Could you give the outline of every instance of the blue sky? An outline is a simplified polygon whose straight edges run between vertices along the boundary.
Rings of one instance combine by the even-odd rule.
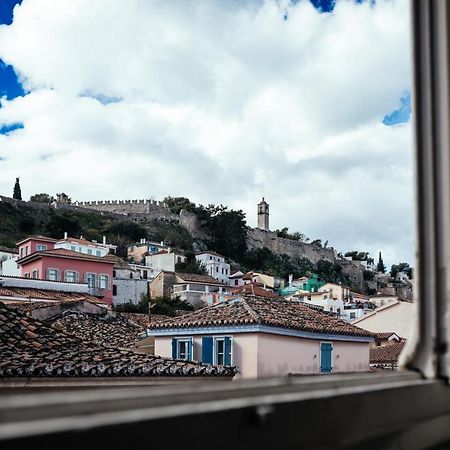
[[[381,249],[386,264],[413,260],[414,253],[411,130],[409,1],[403,0],[382,1],[280,0],[201,1],[127,0],[127,9],[121,8],[122,0],[77,0],[68,4],[59,0],[23,0],[11,24],[14,0],[0,0],[0,85],[0,193],[9,196],[16,177],[20,176],[24,198],[40,192],[65,192],[77,200],[153,198],[159,200],[168,195],[185,196],[201,204],[215,203],[245,210],[249,226],[255,226],[255,206],[264,195],[271,205],[271,229],[287,227],[292,231],[301,231],[312,239],[325,239],[339,251],[370,251],[375,258]]]

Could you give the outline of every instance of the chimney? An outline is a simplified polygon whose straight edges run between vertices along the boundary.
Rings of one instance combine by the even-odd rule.
[[[67,239],[68,237],[68,233],[66,232],[64,232],[64,239]]]
[[[289,276],[289,284],[288,282],[289,286],[291,286],[293,280],[293,276],[291,273]]]
[[[161,240],[160,244],[163,248],[164,245],[164,242],[162,241]]]
[[[80,239],[83,239],[83,237],[84,236],[80,235]]]
[[[140,241],[141,244],[144,244],[145,242],[145,238],[141,238]]]
[[[106,236],[103,236],[103,244],[106,245]]]

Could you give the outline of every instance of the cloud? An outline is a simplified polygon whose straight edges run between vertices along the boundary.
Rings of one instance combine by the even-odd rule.
[[[320,14],[308,1],[202,2],[131,1],[111,7],[111,0],[72,0],[69,6],[55,0],[25,0],[15,10],[13,25],[0,27],[0,58],[14,67],[29,94],[18,99],[1,99],[0,124],[23,122],[24,129],[6,136],[0,134],[0,147],[3,158],[0,192],[8,193],[16,176],[20,175],[25,196],[40,192],[68,192],[73,199],[86,200],[184,195],[200,203],[221,203],[246,210],[249,224],[256,225],[255,206],[263,195],[270,201],[272,228],[288,227],[328,241],[339,250],[382,250],[393,263],[403,259],[411,261],[414,252],[412,218],[411,131],[409,123],[387,128],[381,122],[384,116],[398,108],[398,98],[410,88],[410,46],[408,1],[355,4],[350,1],[338,2],[331,14]]]

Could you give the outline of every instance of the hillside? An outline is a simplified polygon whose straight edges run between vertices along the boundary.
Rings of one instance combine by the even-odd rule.
[[[19,201],[0,196],[0,245],[14,247],[17,241],[31,234],[41,234],[56,238],[62,237],[66,231],[71,236],[82,236],[87,239],[101,241],[102,236],[106,236],[108,241],[117,244],[119,255],[126,256],[127,246],[143,238],[155,241],[163,241],[172,246],[189,252],[210,249],[222,254],[228,258],[235,270],[247,271],[252,270],[265,272],[287,279],[290,273],[296,278],[312,272],[317,274],[327,281],[345,284],[360,292],[369,292],[370,288],[365,277],[364,269],[360,264],[338,257],[333,249],[277,236],[274,232],[258,230],[247,227],[244,214],[240,211],[229,210],[225,207],[210,205],[206,207],[194,205],[186,199],[168,204],[173,218],[157,217],[153,211],[151,216],[144,214],[135,214],[128,216],[105,211],[89,210],[70,205],[59,205],[58,209],[53,206],[39,203]]]

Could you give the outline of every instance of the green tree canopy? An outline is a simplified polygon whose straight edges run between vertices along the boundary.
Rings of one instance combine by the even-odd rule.
[[[13,198],[18,200],[22,200],[21,189],[19,181],[19,178],[16,178],[16,181],[14,187],[13,194]]]
[[[54,197],[46,193],[38,193],[40,194],[35,194],[30,197],[30,202],[35,202],[39,203],[50,204],[54,202],[55,201]]]

